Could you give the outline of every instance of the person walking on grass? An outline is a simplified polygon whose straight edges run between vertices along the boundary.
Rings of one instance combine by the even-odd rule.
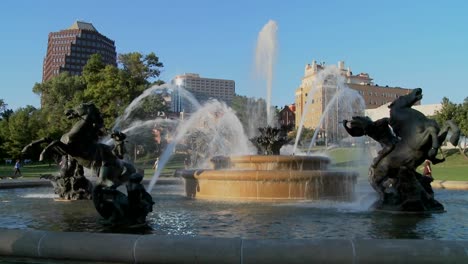
[[[21,171],[20,170],[21,164],[19,159],[17,159],[15,164],[14,167],[15,171],[14,174],[15,178],[18,177],[22,177]]]

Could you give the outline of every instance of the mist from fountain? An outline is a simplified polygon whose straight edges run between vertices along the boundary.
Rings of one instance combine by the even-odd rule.
[[[273,81],[274,65],[276,61],[277,51],[277,30],[278,28],[276,22],[270,19],[267,24],[263,27],[258,36],[256,50],[255,58],[256,68],[257,74],[266,80],[267,93],[266,98],[267,124],[270,126],[274,126],[274,119],[271,107],[272,87]]]
[[[336,143],[347,134],[339,123],[344,119],[349,119],[353,116],[360,114],[365,110],[365,103],[361,95],[356,91],[349,88],[346,84],[346,79],[341,73],[340,69],[334,65],[330,65],[321,70],[311,84],[312,86],[307,96],[306,101],[307,106],[311,104],[315,94],[318,90],[323,88],[323,92],[325,96],[324,104],[325,108],[315,129],[313,137],[307,150],[307,154],[310,154],[311,148],[315,145],[319,131],[323,130],[327,136],[335,139]],[[305,119],[308,115],[308,111],[309,107],[305,107],[298,129],[292,153],[296,153],[299,140],[301,137]]]
[[[196,109],[200,107],[199,103],[194,97],[191,93],[184,89],[180,85],[168,84],[161,85],[154,85],[144,91],[129,104],[122,115],[118,117],[112,130],[121,130],[121,126],[131,117],[131,113],[141,105],[143,99],[149,96],[157,94],[168,93],[178,93],[180,97],[184,98],[188,102]]]
[[[204,149],[193,149],[192,151],[203,156],[199,159],[197,159],[194,165],[198,168],[208,168],[209,160],[215,156],[223,156],[249,154],[253,151],[245,134],[242,125],[232,109],[228,107],[223,103],[216,100],[212,100],[203,105],[186,120],[180,123],[176,130],[175,135],[162,154],[159,161],[159,165],[152,178],[147,188],[147,192],[151,192],[159,177],[164,167],[169,160],[177,145],[185,140],[189,140],[189,135],[195,135],[198,139],[205,140],[201,145]]]

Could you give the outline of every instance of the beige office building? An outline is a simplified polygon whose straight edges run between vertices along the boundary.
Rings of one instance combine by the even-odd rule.
[[[230,106],[235,94],[235,81],[222,79],[208,78],[202,78],[199,74],[191,73],[187,73],[182,75],[178,75],[173,78],[172,83],[181,87],[193,94],[199,103],[202,104],[211,99],[215,99],[224,102]],[[172,99],[174,112],[193,112],[193,106],[188,101],[183,99],[178,93],[175,93]]]
[[[332,107],[337,114],[327,125],[337,127],[343,116],[337,115],[345,106],[356,110],[360,104],[365,109],[370,109],[378,107],[392,101],[402,95],[408,94],[411,89],[374,85],[373,80],[367,73],[361,73],[354,75],[349,67],[345,69],[345,65],[343,61],[338,62],[338,66],[334,68],[326,65],[324,63],[318,64],[315,60],[312,63],[305,66],[304,76],[300,86],[295,90],[296,120],[296,127],[300,125],[301,116],[306,112],[306,116],[304,120],[304,127],[315,129],[320,122],[323,113],[333,97],[333,95],[337,90],[337,82],[342,82],[348,87],[357,92],[355,96],[350,96],[341,98],[341,105],[337,101]],[[325,77],[328,72],[335,74],[339,73],[340,77],[332,79]],[[346,115],[361,115],[365,113],[349,113]],[[356,101],[359,97],[357,93],[361,95],[362,99],[359,103]],[[322,122],[322,129],[328,129],[323,127],[328,122]],[[348,105],[348,104],[356,104],[355,108]],[[306,98],[310,93],[312,98]],[[350,100],[344,103],[343,100]],[[324,79],[324,81],[319,80]]]

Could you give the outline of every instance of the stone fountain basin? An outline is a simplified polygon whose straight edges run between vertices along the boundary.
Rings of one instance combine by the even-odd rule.
[[[329,170],[328,166],[330,162],[330,158],[319,156],[314,157],[306,156],[259,156],[252,155],[248,156],[217,157],[212,160],[214,169],[200,170],[178,170],[175,175],[185,178],[185,189],[187,197],[205,199],[238,200],[321,200],[327,199],[332,200],[349,201],[353,199],[354,189],[358,176],[357,172]]]
[[[224,168],[220,163],[223,161],[228,163],[227,165],[229,169],[250,170],[293,170],[297,171],[308,170],[327,170],[330,163],[330,158],[323,156],[293,156],[271,155],[268,156],[264,155],[246,155],[244,156],[236,156],[216,158],[212,159],[213,168]],[[228,157],[228,161],[224,160]]]

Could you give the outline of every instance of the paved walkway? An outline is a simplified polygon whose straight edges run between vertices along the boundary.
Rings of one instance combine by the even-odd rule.
[[[434,189],[441,189],[460,190],[468,190],[468,181],[452,181],[438,180],[434,180],[431,184],[431,185],[433,188]]]

